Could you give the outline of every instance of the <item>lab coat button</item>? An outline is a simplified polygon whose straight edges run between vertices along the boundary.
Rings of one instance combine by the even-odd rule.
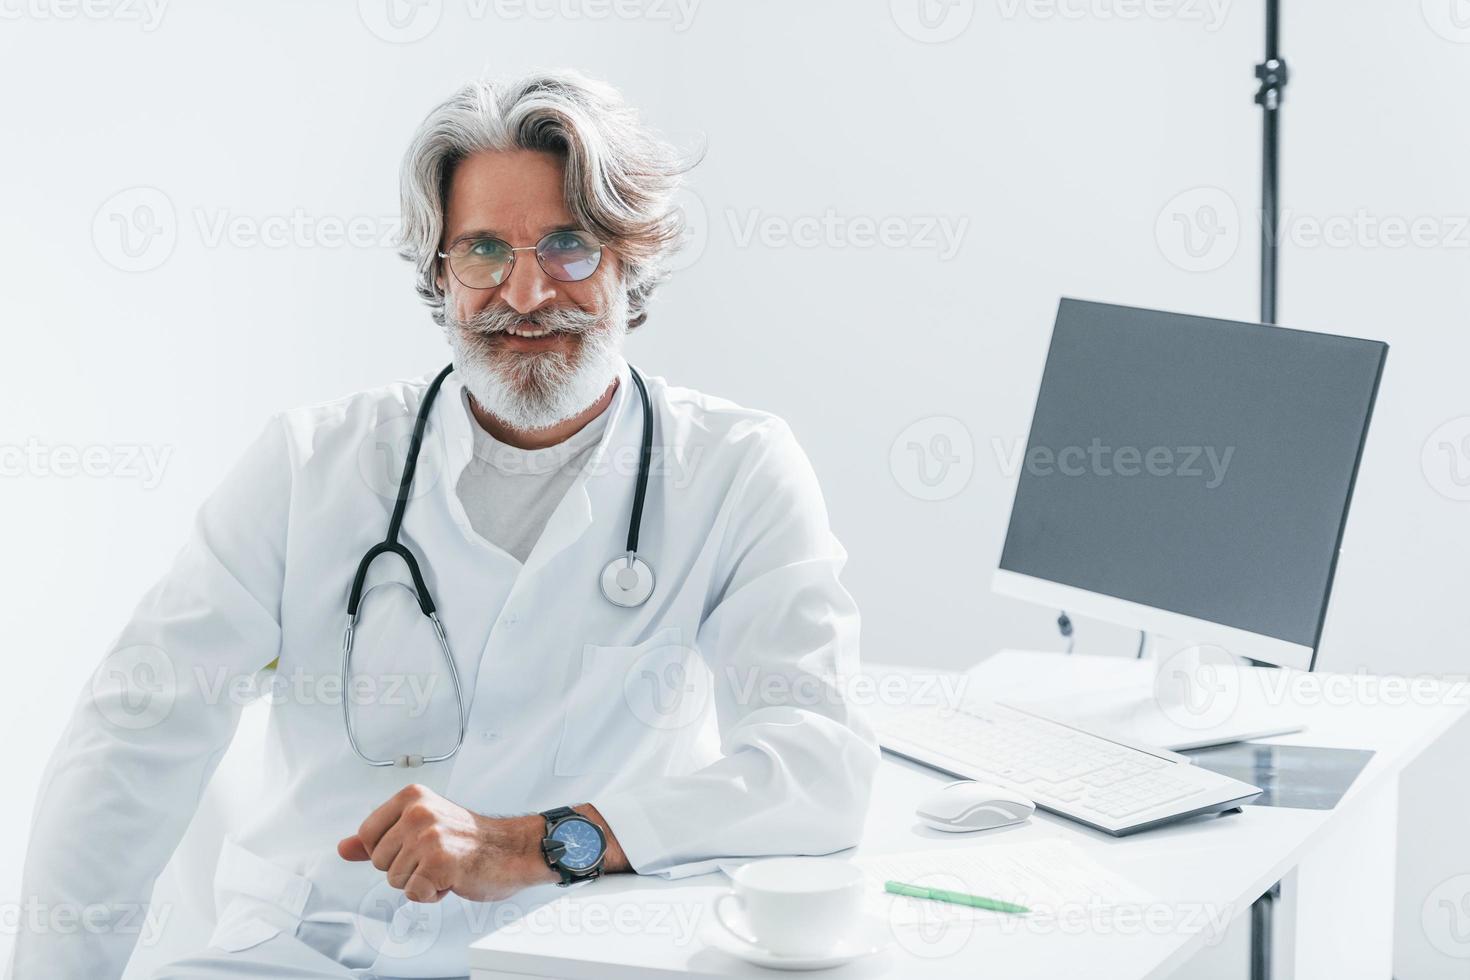
[[[497,731],[487,729],[480,732],[480,734],[482,739],[487,742],[492,741],[499,736]]]

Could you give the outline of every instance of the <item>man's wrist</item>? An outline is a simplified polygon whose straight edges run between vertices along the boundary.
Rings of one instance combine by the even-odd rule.
[[[517,841],[516,851],[524,856],[525,876],[528,884],[536,884],[559,881],[559,876],[547,863],[542,847],[542,841],[545,837],[546,821],[540,814],[531,814],[526,816],[507,818]]]
[[[596,807],[589,803],[585,803],[571,807],[578,814],[586,818],[598,827],[602,832],[606,842],[606,849],[603,860],[602,868],[603,874],[624,873],[632,870],[622,849],[615,835]]]
[[[546,820],[540,813],[516,817],[503,818],[505,828],[515,841],[514,852],[523,856],[524,878],[528,885],[560,881],[560,876],[548,863],[541,846],[546,834]],[[623,851],[611,829],[594,805],[588,803],[571,807],[577,814],[589,820],[602,831],[607,844],[602,867],[603,874],[628,872],[632,870]]]

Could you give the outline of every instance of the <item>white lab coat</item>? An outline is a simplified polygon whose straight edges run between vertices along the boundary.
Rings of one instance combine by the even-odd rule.
[[[603,438],[523,565],[475,534],[453,489],[473,447],[463,385],[451,373],[435,404],[401,538],[419,558],[463,680],[469,734],[454,760],[416,769],[368,767],[352,753],[344,733],[339,673],[347,591],[360,556],[383,537],[412,423],[428,377],[277,415],[199,512],[192,536],[165,577],[147,593],[80,702],[52,761],[37,807],[22,893],[41,903],[144,903],[234,732],[251,683],[269,682],[268,791],[221,853],[215,879],[218,925],[205,944],[242,951],[304,921],[348,935],[346,949],[384,976],[464,974],[467,943],[504,922],[487,906],[448,896],[437,908],[407,903],[369,863],[344,863],[334,846],[402,786],[417,781],[480,814],[516,814],[590,801],[600,809],[638,873],[676,877],[712,869],[716,857],[829,853],[857,843],[879,754],[871,727],[843,694],[858,665],[858,611],[837,578],[847,556],[832,534],[815,474],[782,420],[648,377],[656,450],[639,545],[658,575],[652,600],[635,610],[612,606],[598,592],[600,570],[624,550],[641,430],[641,410],[625,364]],[[454,738],[454,701],[437,646],[406,590],[407,572],[391,555],[375,562],[358,636],[351,704],[363,748],[381,755],[441,752]],[[18,936],[15,977],[117,977],[137,934],[106,930]],[[536,886],[513,903],[556,898],[556,886]]]

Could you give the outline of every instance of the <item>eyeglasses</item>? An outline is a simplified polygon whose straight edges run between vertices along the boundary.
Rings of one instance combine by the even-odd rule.
[[[599,267],[603,245],[584,231],[564,230],[549,233],[534,246],[513,247],[501,240],[491,237],[474,237],[461,239],[452,244],[447,252],[437,252],[439,258],[446,259],[453,275],[465,288],[486,289],[498,286],[509,277],[518,251],[534,251],[538,264],[550,278],[564,282],[577,282],[589,278]]]

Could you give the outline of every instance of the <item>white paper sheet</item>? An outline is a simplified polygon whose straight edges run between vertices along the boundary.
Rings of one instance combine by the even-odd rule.
[[[869,879],[869,911],[883,916],[896,925],[929,922],[935,918],[985,920],[1017,919],[1015,915],[884,892],[884,883],[891,880],[918,886],[956,891],[1029,907],[1027,918],[1088,917],[1106,916],[1120,907],[1135,908],[1155,902],[1156,898],[1127,879],[1101,866],[1074,843],[1062,840],[1045,840],[1011,844],[997,843],[964,848],[855,857]]]

